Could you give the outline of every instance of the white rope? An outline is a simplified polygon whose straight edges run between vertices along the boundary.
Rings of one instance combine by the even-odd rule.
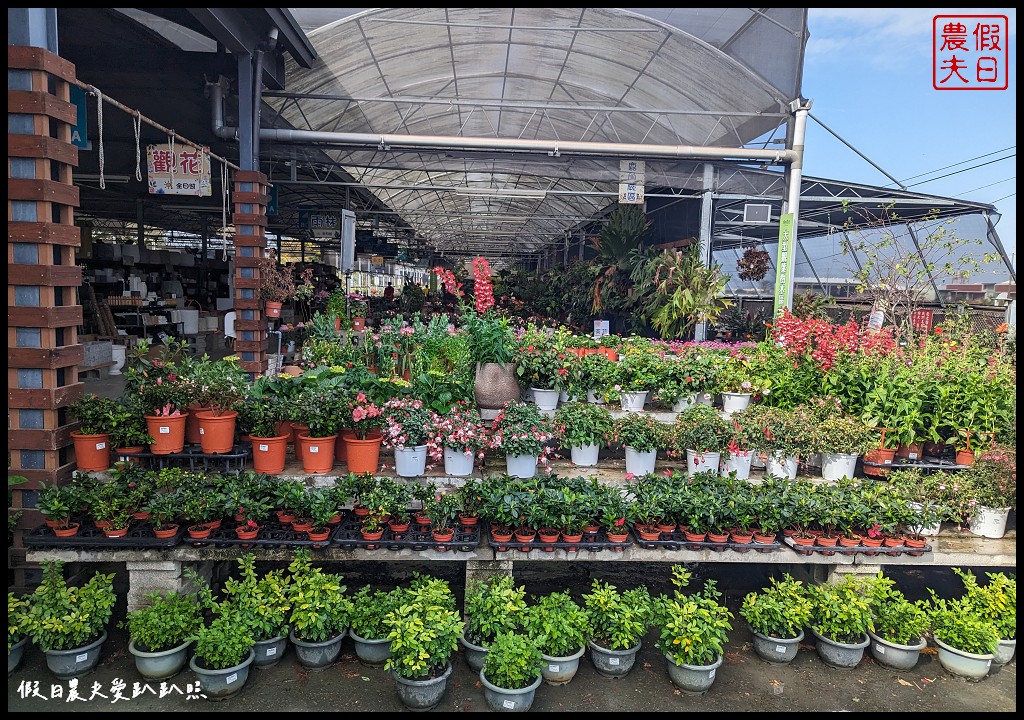
[[[142,121],[141,114],[137,113],[132,120],[136,146],[136,164],[135,179],[140,182],[142,181],[141,164],[141,151],[140,138]]]
[[[99,147],[98,150],[99,174],[99,188],[104,190],[106,185],[104,173],[105,159],[103,133],[103,98],[102,93],[98,88],[92,87],[92,90],[95,94],[97,98],[97,114],[98,136]]]

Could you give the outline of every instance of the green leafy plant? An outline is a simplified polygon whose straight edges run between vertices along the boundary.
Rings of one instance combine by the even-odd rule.
[[[749,593],[744,597],[740,611],[753,630],[765,636],[786,639],[796,638],[812,618],[812,602],[803,583],[786,573],[781,580],[771,577],[769,587]]]
[[[841,581],[808,587],[813,606],[811,625],[823,636],[837,643],[858,643],[865,639],[867,631],[873,628],[870,588],[867,581],[850,576],[844,576]]]
[[[575,654],[586,645],[586,641],[591,637],[592,631],[589,614],[571,596],[567,590],[540,596],[526,608],[522,624],[527,634],[542,654],[551,657],[567,657]]]
[[[559,407],[554,414],[554,431],[561,439],[563,445],[570,447],[581,447],[589,445],[600,445],[605,442],[612,429],[613,421],[610,411],[601,405],[579,402],[570,402]]]
[[[816,424],[813,434],[812,447],[815,452],[828,453],[844,453],[858,455],[862,455],[873,448],[878,448],[880,432],[856,417],[839,415],[830,415]]]
[[[467,640],[482,647],[488,647],[498,634],[517,630],[523,622],[527,605],[525,589],[522,585],[517,588],[511,575],[493,575],[485,580],[471,581],[466,589],[465,604],[466,623],[465,630]]]
[[[351,609],[351,600],[345,595],[346,587],[342,582],[342,575],[326,573],[321,568],[312,566],[308,547],[296,549],[294,559],[289,566],[292,588],[290,595],[291,609],[289,620],[296,637],[309,642],[323,642],[336,636],[348,626]]]
[[[686,450],[693,450],[699,454],[725,451],[728,447],[732,434],[733,426],[712,407],[699,403],[678,414],[675,423],[671,429],[671,444],[673,451],[685,456]]]
[[[111,428],[114,424],[120,410],[119,404],[115,399],[101,397],[94,393],[89,393],[68,406],[68,412],[79,424],[78,432],[85,435],[104,434],[109,434]]]
[[[502,689],[516,690],[528,687],[541,676],[542,657],[534,642],[529,636],[512,632],[503,632],[497,636],[491,644],[485,657],[482,672],[489,682]]]
[[[516,401],[511,401],[506,403],[494,419],[489,440],[489,448],[503,452],[507,455],[533,455],[540,456],[546,454],[547,447],[553,436],[551,423],[535,405]]]
[[[29,606],[28,600],[24,596],[19,596],[12,592],[8,592],[8,648],[10,653],[12,646],[19,642],[27,636],[29,632],[29,628],[27,610]]]
[[[250,653],[255,642],[247,620],[238,609],[228,609],[206,626],[201,628],[191,637],[195,644],[194,652],[197,664],[204,669],[213,670],[229,669],[240,665]]]
[[[459,638],[463,634],[464,624],[455,608],[455,599],[446,580],[418,576],[409,586],[401,591],[394,608],[385,618],[392,655],[386,662],[385,669],[394,671],[399,677],[410,679],[422,679],[439,676],[445,669],[451,656],[457,651]]]
[[[70,486],[60,486],[56,484],[47,485],[44,481],[39,481],[40,488],[36,508],[46,519],[63,527],[68,525],[72,512],[78,509],[78,497],[74,489]]]
[[[350,617],[350,628],[353,633],[367,640],[375,640],[384,639],[389,631],[385,620],[399,599],[401,591],[397,589],[390,591],[386,591],[367,585],[360,588],[352,597],[352,607]]]
[[[666,425],[650,414],[631,412],[615,420],[610,437],[613,441],[625,446],[631,447],[638,452],[645,452],[665,448],[668,443],[668,430]]]
[[[255,554],[247,553],[237,559],[242,578],[230,578],[225,581],[224,590],[227,602],[237,609],[239,619],[247,624],[254,641],[261,641],[287,636],[292,609],[292,579],[284,574],[282,570],[272,570],[258,577],[255,570]]]
[[[892,643],[903,645],[917,645],[932,625],[923,603],[911,603],[895,586],[895,581],[885,575],[880,571],[871,585],[871,609],[873,621],[873,632],[878,636]]]
[[[43,564],[41,583],[28,598],[26,627],[28,636],[43,650],[66,650],[84,646],[98,639],[102,634],[112,615],[116,598],[113,586],[114,574],[95,573],[83,586],[68,586],[63,576],[63,561],[48,561]]]
[[[928,588],[930,596],[925,606],[930,617],[932,633],[935,638],[956,649],[969,653],[983,655],[993,654],[999,645],[1000,633],[990,617],[979,615],[977,609],[970,599],[965,597],[950,599],[940,598],[933,588]]]
[[[602,647],[613,650],[628,650],[636,647],[646,633],[652,618],[653,607],[650,595],[646,587],[642,586],[625,591],[620,591],[613,585],[594,579],[590,593],[583,595],[584,607],[590,620],[593,634],[593,641]]]
[[[1017,622],[1016,609],[1016,576],[1001,572],[985,572],[989,583],[980,585],[972,572],[953,567],[952,571],[961,578],[965,587],[964,600],[976,614],[989,620],[994,624],[1001,639],[1009,640],[1015,639]]]
[[[249,392],[248,376],[240,364],[240,357],[233,355],[214,361],[205,355],[192,363],[192,380],[194,387],[194,402],[210,409],[214,414],[219,416],[228,411],[234,411]]]
[[[675,588],[672,596],[661,595],[654,602],[653,622],[660,631],[657,647],[677,665],[705,666],[713,664],[724,652],[733,614],[720,600],[722,593],[718,591],[714,580],[706,580],[702,592],[688,595],[683,593],[691,578],[691,574],[681,566],[677,565],[672,567],[672,581]]]
[[[127,629],[137,648],[145,652],[160,652],[176,648],[190,639],[203,626],[202,607],[196,603],[195,598],[172,592],[164,593],[154,592],[146,595],[147,605],[127,613],[126,619],[120,623],[120,627]]]

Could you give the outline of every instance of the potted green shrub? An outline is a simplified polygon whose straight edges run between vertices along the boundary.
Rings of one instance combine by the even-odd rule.
[[[835,481],[843,477],[853,478],[858,458],[873,448],[877,448],[879,441],[879,431],[856,417],[833,414],[816,423],[813,430],[812,451],[822,454],[821,474],[825,480]]]
[[[839,669],[850,669],[858,664],[870,642],[868,632],[872,627],[871,598],[868,580],[847,575],[837,582],[810,586],[809,591],[813,605],[810,629],[816,640],[816,650],[820,658],[829,666]]]
[[[1015,652],[1016,636],[1016,577],[1003,572],[985,572],[989,582],[982,586],[972,572],[957,568],[951,569],[961,578],[965,587],[965,599],[980,616],[990,619],[997,629],[1000,638],[998,646],[994,652],[993,663],[997,665],[1004,665],[1011,660]]]
[[[174,676],[186,665],[192,636],[203,626],[202,607],[195,602],[195,598],[172,592],[163,594],[155,592],[146,595],[147,605],[129,612],[120,626],[128,630],[130,638],[129,651],[135,658],[136,668],[143,677],[152,680],[163,680]]]
[[[193,636],[195,651],[188,665],[199,678],[206,698],[213,701],[225,700],[238,694],[247,680],[250,668],[255,658],[254,643],[249,624],[240,609],[229,605],[223,608],[208,626],[201,627]]]
[[[506,469],[509,475],[523,479],[535,476],[538,462],[547,464],[548,447],[553,437],[552,424],[535,405],[517,401],[510,401],[503,406],[494,419],[488,443],[490,449],[504,453],[506,457]]]
[[[292,589],[290,594],[291,608],[289,619],[291,627],[289,638],[294,645],[300,664],[309,669],[318,670],[328,667],[334,662],[340,652],[342,641],[346,634],[351,610],[351,600],[345,596],[346,586],[342,584],[342,576],[324,572],[321,567],[312,567],[309,548],[296,549],[294,558],[289,567]]]
[[[28,619],[27,615],[28,601],[25,597],[19,596],[12,592],[8,592],[8,628],[9,676],[17,669],[24,655],[24,650],[29,640],[28,631]]]
[[[40,487],[36,507],[43,516],[47,525],[56,532],[60,530],[69,531],[64,534],[73,534],[78,531],[79,524],[71,522],[72,513],[78,510],[78,495],[73,487],[68,485],[62,486],[55,484],[48,485],[40,480]],[[74,532],[70,532],[73,528]]]
[[[595,668],[601,676],[613,678],[625,676],[633,666],[652,617],[652,600],[646,587],[642,586],[621,592],[613,585],[594,579],[591,592],[583,595],[583,605],[589,618],[593,634],[588,643]]]
[[[973,680],[981,680],[989,673],[994,656],[999,644],[999,631],[991,617],[979,614],[977,606],[967,597],[948,599],[940,598],[933,588],[928,588],[930,596],[925,607],[931,620],[932,636],[938,650],[938,659],[943,668],[951,674]]]
[[[812,617],[812,603],[806,588],[802,582],[785,573],[781,580],[771,577],[769,587],[749,593],[743,599],[740,612],[750,626],[754,639],[754,650],[762,659],[771,664],[787,664],[796,657],[799,644],[804,638],[804,629]]]
[[[517,630],[522,623],[527,605],[525,587],[515,585],[512,575],[493,575],[484,580],[469,581],[465,595],[465,632],[459,641],[466,651],[465,656],[468,664],[473,671],[480,672],[490,645],[499,633]]]
[[[580,660],[586,649],[586,642],[591,636],[590,616],[571,596],[567,590],[562,592],[555,592],[535,598],[533,603],[529,604],[524,613],[522,624],[526,633],[540,652],[543,662],[541,668],[543,680],[548,685],[564,685],[571,681],[578,669]]]
[[[255,570],[255,555],[247,553],[238,558],[238,566],[241,572],[241,578],[228,578],[224,583],[225,602],[233,605],[238,610],[240,619],[247,623],[253,640],[254,666],[258,668],[272,667],[280,661],[286,651],[292,608],[292,580],[281,570],[272,570],[259,577]]]
[[[82,676],[92,670],[98,662],[107,634],[106,627],[111,618],[116,598],[113,586],[114,574],[96,573],[82,586],[68,586],[63,576],[63,561],[48,561],[43,564],[41,583],[28,598],[26,629],[28,636],[44,651],[48,668],[57,678],[66,679]]]
[[[668,670],[671,680],[686,695],[703,695],[711,686],[716,676],[715,670],[721,666],[733,614],[720,600],[722,593],[718,591],[714,580],[706,580],[703,591],[684,595],[683,591],[689,583],[692,574],[677,564],[672,569],[672,581],[675,588],[672,596],[663,595],[654,600],[653,620],[660,633],[657,646],[663,653],[668,663]]]
[[[531,637],[513,632],[503,632],[494,638],[479,675],[489,709],[496,711],[527,712],[532,705],[537,687],[541,684],[541,654]]]
[[[384,591],[367,585],[360,588],[352,597],[352,607],[350,617],[350,634],[354,641],[357,657],[365,664],[376,667],[382,667],[391,655],[390,644],[387,638],[388,630],[385,620],[394,607],[400,596],[400,590]]]
[[[601,447],[606,440],[612,428],[613,420],[610,412],[603,406],[587,403],[571,402],[561,406],[556,410],[554,418],[554,429],[556,436],[560,438],[563,447],[569,446],[573,464],[586,467],[596,465]]]
[[[868,632],[871,642],[871,654],[878,663],[895,670],[908,671],[915,667],[922,651],[928,645],[924,635],[930,630],[930,619],[922,603],[911,603],[895,586],[895,582],[880,571],[871,585],[871,607],[873,626]]]
[[[658,450],[668,446],[668,427],[650,414],[631,412],[615,420],[610,439],[620,444],[625,448],[626,472],[635,476],[645,475],[654,472]]]
[[[465,626],[455,607],[455,598],[447,582],[441,579],[418,575],[400,594],[395,607],[386,617],[391,654],[384,668],[393,672],[400,701],[411,710],[430,710],[440,702],[452,672],[451,657],[457,650]],[[423,632],[424,628],[429,628],[431,632]]]
[[[68,406],[68,413],[79,423],[79,427],[70,433],[74,443],[76,464],[79,471],[88,472],[97,472],[109,469],[111,456],[110,432],[120,411],[120,406],[116,400],[99,396],[90,392]]]
[[[692,475],[699,472],[718,472],[721,453],[728,448],[733,428],[714,408],[702,404],[698,404],[679,413],[671,430],[671,438],[670,443],[673,453],[686,457],[688,472]]]
[[[123,399],[118,404],[117,410],[112,413],[109,430],[110,440],[110,446],[119,457],[124,458],[129,455],[142,453],[147,445],[154,441],[148,430],[141,408],[133,406]]]

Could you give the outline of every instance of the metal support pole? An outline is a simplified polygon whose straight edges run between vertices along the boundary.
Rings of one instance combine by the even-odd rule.
[[[795,156],[787,171],[788,188],[787,198],[783,212],[793,215],[792,234],[792,243],[799,244],[799,228],[800,196],[802,181],[802,169],[807,119],[812,103],[809,99],[798,98],[791,103],[791,108],[794,114],[791,149]],[[785,283],[785,307],[792,308],[793,294],[793,282],[795,262],[791,260],[786,266],[785,277],[776,277],[776,284]]]
[[[712,256],[712,246],[713,214],[714,210],[713,199],[714,167],[710,162],[703,165],[702,198],[699,235],[701,259],[702,263],[705,267],[710,267]],[[694,327],[694,339],[699,342],[707,339],[707,322],[701,318]]]

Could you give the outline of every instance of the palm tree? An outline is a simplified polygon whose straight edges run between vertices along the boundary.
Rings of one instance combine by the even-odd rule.
[[[640,241],[651,225],[641,207],[636,205],[620,205],[608,216],[608,220],[591,244],[599,256],[594,260],[600,269],[592,287],[592,311],[596,314],[606,308],[614,310],[613,302],[622,307],[632,285],[631,276],[634,258],[631,253],[640,247]]]

